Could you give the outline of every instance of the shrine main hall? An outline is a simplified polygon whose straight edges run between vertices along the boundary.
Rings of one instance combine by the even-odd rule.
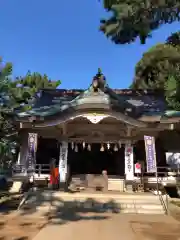
[[[33,105],[31,109],[25,112],[20,111],[16,113],[16,123],[19,128],[19,135],[21,140],[21,144],[18,159],[16,165],[15,175],[33,175],[35,179],[42,179],[49,178],[50,173],[49,166],[51,159],[54,159],[60,175],[60,182],[65,183],[67,179],[68,168],[72,179],[77,179],[87,175],[100,175],[105,171],[108,177],[108,189],[115,188],[123,192],[122,182],[132,182],[137,175],[134,166],[135,163],[141,163],[141,167],[146,171],[146,157],[144,140],[144,136],[153,136],[155,139],[157,166],[167,166],[166,157],[166,152],[179,152],[179,141],[180,113],[168,109],[164,96],[164,91],[122,89],[113,89],[107,84],[105,76],[99,71],[93,78],[90,85],[86,90],[78,89],[67,90],[63,89],[42,89],[35,95]]]

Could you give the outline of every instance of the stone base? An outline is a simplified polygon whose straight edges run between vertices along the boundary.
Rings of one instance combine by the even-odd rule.
[[[133,182],[131,181],[126,181],[125,184],[126,192],[133,192]]]
[[[61,191],[68,191],[68,187],[66,183],[59,183],[58,189]]]
[[[12,193],[19,193],[23,184],[23,181],[14,181],[12,186],[9,192]]]

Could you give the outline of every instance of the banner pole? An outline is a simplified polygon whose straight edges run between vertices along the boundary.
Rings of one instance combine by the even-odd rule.
[[[159,188],[158,175],[157,162],[156,154],[155,143],[155,139],[153,136],[153,142],[154,142],[153,146],[154,150],[154,156],[155,160],[154,158],[155,162],[155,169],[156,167],[155,173],[157,188],[157,194],[159,194]]]
[[[154,136],[144,136],[145,145],[146,155],[147,172],[148,173],[154,173],[155,175],[157,187],[157,191],[159,195],[159,189],[158,174],[157,161],[156,157],[155,140]]]
[[[157,188],[157,192],[159,195],[159,187],[158,176],[157,165],[156,167],[156,175],[155,173],[156,177]]]

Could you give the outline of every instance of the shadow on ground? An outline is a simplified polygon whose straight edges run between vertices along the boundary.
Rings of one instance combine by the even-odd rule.
[[[145,223],[140,221],[130,221],[131,227],[137,237],[144,239],[163,240],[170,240],[168,239],[175,240],[179,240],[180,236],[180,225],[161,222],[152,222],[150,221]]]
[[[113,201],[104,202],[100,202],[92,198],[88,198],[84,200],[69,201],[65,201],[60,197],[54,196],[54,191],[48,191],[43,191],[31,192],[25,202],[19,210],[18,214],[23,217],[29,216],[44,217],[50,222],[54,224],[63,224],[67,223],[71,221],[90,220],[94,219],[95,220],[101,220],[109,218],[110,212],[115,214],[121,212],[120,207]],[[8,214],[17,209],[20,201],[20,199],[15,199],[12,201],[14,202],[10,201],[0,206],[0,213],[7,215]],[[73,197],[73,192],[72,195]]]
[[[20,215],[23,216],[33,214],[39,212],[44,212],[43,215],[45,217],[52,223],[57,224],[64,224],[71,221],[90,220],[94,219],[95,220],[101,220],[109,218],[108,213],[119,213],[121,210],[119,206],[113,201],[104,202],[100,202],[92,198],[87,198],[83,200],[75,200],[65,201],[60,197],[54,196],[53,191],[46,191],[48,192],[39,191],[39,192],[31,194],[26,202],[22,207],[20,211]],[[72,195],[73,197],[73,192]]]

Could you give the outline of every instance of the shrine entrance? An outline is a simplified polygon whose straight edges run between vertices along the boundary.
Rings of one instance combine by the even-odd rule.
[[[101,174],[103,170],[106,170],[108,175],[123,176],[124,176],[124,149],[123,145],[119,150],[116,146],[117,145],[111,146],[108,150],[108,147],[104,144],[95,143],[91,144],[87,144],[83,146],[82,144],[77,144],[74,150],[69,147],[68,154],[68,164],[70,168],[70,172],[72,175],[87,174]]]

